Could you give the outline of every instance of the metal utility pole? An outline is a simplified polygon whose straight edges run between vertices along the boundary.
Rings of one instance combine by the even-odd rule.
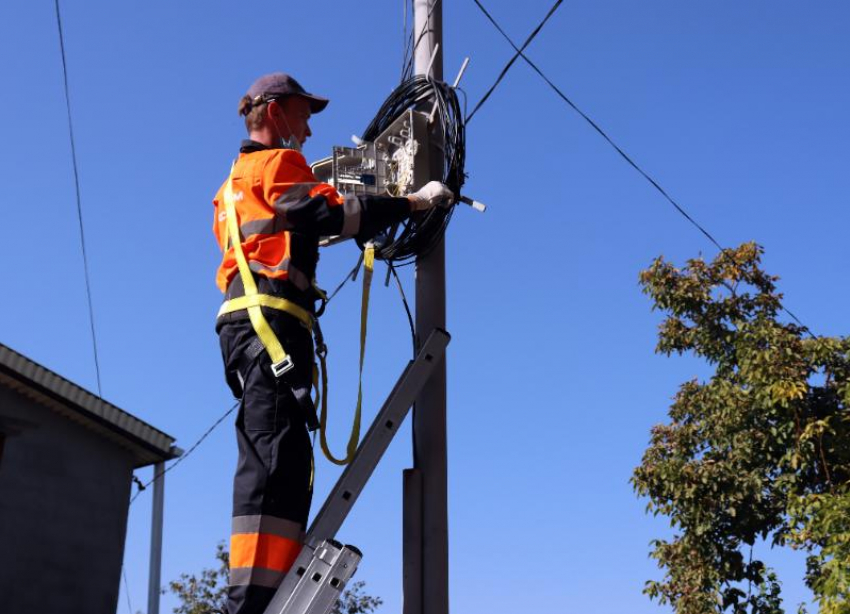
[[[161,461],[154,465],[154,489],[152,507],[152,521],[149,578],[148,603],[148,614],[159,614],[161,582],[162,541],[163,537],[165,462]]]
[[[404,614],[448,614],[448,525],[447,500],[446,391],[446,363],[444,359],[435,370],[417,398],[413,415],[413,448],[414,468],[405,473],[404,530]],[[416,264],[416,337],[421,343],[435,328],[446,329],[445,284],[445,243],[441,241],[426,257],[418,257]],[[423,75],[430,69],[430,76],[436,80],[443,80],[442,0],[414,0],[414,65],[416,74]],[[423,180],[441,179],[444,155],[438,143],[432,142],[429,153],[429,173]]]

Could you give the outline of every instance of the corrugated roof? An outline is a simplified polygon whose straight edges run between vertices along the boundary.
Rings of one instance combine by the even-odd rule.
[[[114,405],[0,343],[0,384],[15,390],[41,403],[68,418],[104,436],[133,453],[136,468],[178,457],[182,452],[174,446],[175,439]]]

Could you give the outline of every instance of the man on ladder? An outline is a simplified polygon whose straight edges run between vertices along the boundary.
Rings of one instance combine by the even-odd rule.
[[[452,192],[440,182],[432,182],[407,197],[340,195],[331,185],[318,182],[299,149],[310,135],[309,118],[325,108],[329,100],[306,92],[296,80],[282,72],[259,77],[239,103],[239,114],[244,117],[249,138],[243,141],[230,175],[214,197],[215,214],[213,230],[224,255],[215,280],[226,297],[216,321],[228,384],[241,403],[236,423],[239,458],[234,482],[228,614],[261,614],[300,551],[312,497],[313,453],[309,432],[319,427],[310,385],[315,381],[313,332],[317,340],[315,351],[323,355],[324,347],[317,325],[315,303],[324,297],[315,284],[319,237],[337,235],[367,240],[386,227],[420,211],[454,200]]]

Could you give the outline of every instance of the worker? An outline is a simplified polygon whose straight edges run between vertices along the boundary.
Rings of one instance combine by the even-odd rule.
[[[230,176],[214,196],[214,233],[224,254],[215,279],[226,300],[216,321],[228,385],[241,402],[236,422],[238,461],[234,478],[228,614],[261,614],[301,549],[312,496],[313,453],[309,431],[318,426],[310,392],[314,369],[314,346],[310,330],[315,328],[316,303],[321,297],[314,280],[320,237],[338,235],[367,241],[380,231],[414,213],[452,204],[455,195],[443,184],[433,181],[409,196],[340,195],[331,185],[317,181],[300,150],[311,134],[309,119],[328,105],[328,99],[308,93],[292,76],[275,72],[256,79],[238,105],[239,115],[244,117],[249,139],[243,141]],[[269,298],[259,307],[238,303],[258,294]]]

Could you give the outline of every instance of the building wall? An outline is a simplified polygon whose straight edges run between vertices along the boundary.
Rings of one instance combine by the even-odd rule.
[[[0,611],[34,614],[116,614],[132,474],[132,458],[129,452],[71,420],[9,389],[0,387],[0,427],[5,433],[0,469]]]

